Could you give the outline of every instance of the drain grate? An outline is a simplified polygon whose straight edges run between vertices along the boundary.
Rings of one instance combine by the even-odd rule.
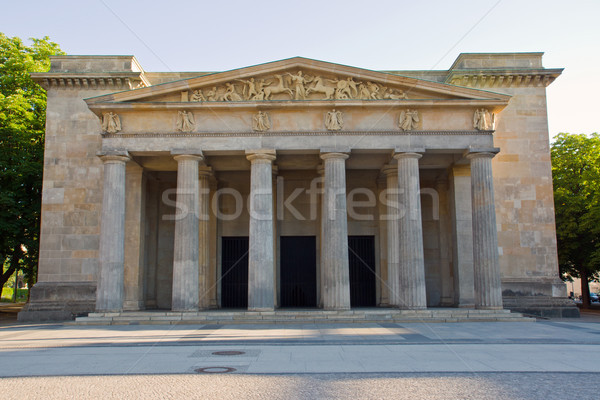
[[[235,368],[229,367],[213,366],[215,367],[208,367],[198,368],[194,370],[195,372],[202,373],[214,374],[217,373],[224,373],[235,372],[236,370]]]
[[[243,351],[217,351],[210,353],[213,355],[225,356],[229,356],[242,355],[246,353]]]
[[[229,358],[234,359],[238,358],[239,359],[255,358],[259,356],[262,350],[253,349],[239,350],[224,350],[208,349],[206,350],[197,350],[192,353],[187,357],[198,358],[215,359],[219,357]]]

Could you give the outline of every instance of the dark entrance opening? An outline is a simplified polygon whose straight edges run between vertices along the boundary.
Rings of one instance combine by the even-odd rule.
[[[316,307],[317,303],[316,294],[316,236],[280,236],[280,291],[281,307]]]
[[[221,308],[247,308],[248,304],[248,261],[249,237],[222,237],[221,281]]]
[[[348,239],[350,294],[351,307],[372,307],[376,306],[376,285],[375,262],[375,253],[374,236],[349,236]]]

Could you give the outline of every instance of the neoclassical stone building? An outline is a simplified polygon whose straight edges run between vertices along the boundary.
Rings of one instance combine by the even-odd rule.
[[[499,54],[461,54],[448,71],[373,71],[297,57],[218,73],[146,73],[133,56],[55,56],[50,71],[32,75],[48,92],[48,98],[39,275],[21,319],[67,318],[92,311],[245,309],[256,311],[292,308],[343,310],[360,307],[509,309],[564,316],[577,312],[565,302],[565,287],[558,275],[545,90],[563,70],[542,67],[542,53],[507,53]]]

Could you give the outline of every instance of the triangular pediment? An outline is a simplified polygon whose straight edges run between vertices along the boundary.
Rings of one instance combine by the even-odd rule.
[[[92,110],[94,106],[109,103],[115,106],[136,103],[187,103],[191,106],[213,105],[228,103],[244,104],[262,102],[276,103],[280,102],[301,101],[305,104],[316,103],[322,104],[323,101],[344,102],[348,104],[381,102],[404,103],[408,105],[465,102],[504,108],[511,96],[475,89],[467,88],[388,73],[369,70],[298,57],[223,72],[213,73],[148,87],[91,98],[86,100]]]

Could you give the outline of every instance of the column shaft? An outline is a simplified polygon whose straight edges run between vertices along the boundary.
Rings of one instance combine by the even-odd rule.
[[[399,259],[399,221],[400,223],[398,192],[398,172],[397,167],[392,165],[384,168],[383,172],[386,176],[387,202],[386,218],[387,234],[387,254],[389,302],[392,306],[400,306]]]
[[[96,298],[96,312],[119,312],[123,310],[124,254],[125,224],[125,181],[126,163],[130,157],[122,155],[104,155],[100,157],[104,164],[103,200],[101,217],[100,250],[100,267]]]
[[[172,297],[172,311],[194,311],[198,309],[199,297],[199,225],[198,221],[199,211],[199,194],[198,169],[201,156],[193,155],[178,155],[174,157],[178,164],[177,179],[177,207],[179,211],[176,217],[174,240],[174,251]]]
[[[466,157],[471,160],[471,183],[473,231],[474,272],[475,302],[476,308],[485,309],[502,309],[502,299],[498,247],[492,168],[492,159],[495,154],[489,152],[469,153]]]
[[[343,310],[350,309],[350,294],[347,221],[346,194],[345,161],[349,155],[342,153],[325,153],[320,155],[324,162],[324,199],[322,212],[323,230],[322,261],[323,295],[323,308],[331,310]]]
[[[208,278],[208,273],[210,266],[210,222],[209,197],[210,191],[209,180],[211,173],[210,168],[206,167],[200,169],[198,183],[199,181],[199,219],[198,223],[199,227],[199,258],[198,265],[199,271],[198,275],[199,285],[199,301],[198,305],[199,309],[206,309],[210,307],[210,298]]]
[[[420,193],[419,172],[418,160],[422,157],[417,153],[399,153],[394,156],[398,161],[398,176],[399,202],[402,208],[399,223],[399,307],[407,309],[426,309],[426,294],[422,227]]]
[[[275,158],[275,151],[263,150],[265,151],[246,151],[247,157],[251,162],[251,183],[249,204],[250,212],[249,237],[248,293],[248,309],[255,311],[266,311],[274,309],[275,296],[274,277],[274,237],[272,171],[272,162]]]

